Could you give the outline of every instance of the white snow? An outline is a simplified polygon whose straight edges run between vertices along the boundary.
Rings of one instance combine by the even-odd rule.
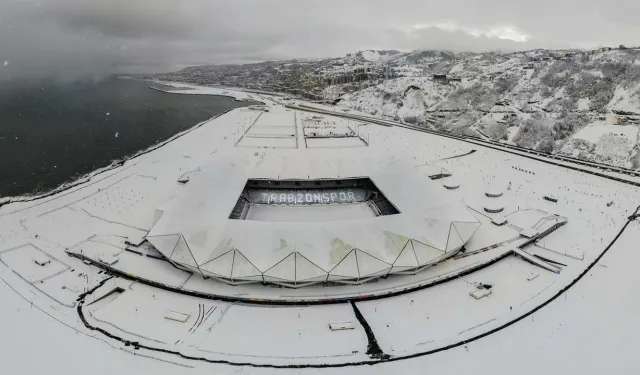
[[[590,100],[587,98],[580,98],[577,103],[577,107],[578,111],[588,111],[590,106]]]
[[[613,97],[607,107],[612,110],[616,110],[634,113],[640,113],[640,83],[636,83],[631,86],[626,88],[619,84],[615,89]]]
[[[581,130],[573,136],[572,140],[563,147],[562,153],[589,158],[597,161],[599,160],[609,164],[619,165],[629,167],[631,158],[635,148],[637,148],[640,140],[640,126],[636,125],[605,125],[603,122],[599,121],[589,125]],[[585,149],[584,143],[580,143],[581,141],[586,143],[591,148]]]
[[[168,91],[151,86],[151,88],[162,91],[179,94],[191,94],[196,95],[200,94],[224,96],[229,96],[234,98],[237,100],[253,100],[258,96],[245,91],[219,87],[206,87],[185,83],[154,80],[153,82],[156,82],[166,86],[170,86],[176,89]]]
[[[634,336],[639,326],[633,322],[640,306],[622,286],[637,285],[639,223],[631,223],[610,250],[579,282],[572,284],[616,236],[638,204],[639,188],[586,173],[599,170],[553,159],[555,166],[522,156],[525,152],[506,153],[472,141],[466,142],[402,128],[373,125],[361,126],[370,136],[369,147],[305,148],[300,121],[303,112],[274,107],[262,124],[263,135],[283,136],[269,132],[269,126],[297,127],[297,148],[236,147],[237,135],[246,132],[258,114],[245,109],[236,109],[154,150],[57,195],[35,201],[11,203],[0,208],[0,327],[0,351],[21,354],[4,356],[1,368],[11,373],[80,373],[96,363],[109,363],[109,371],[125,373],[174,373],[191,366],[193,373],[229,372],[264,373],[264,369],[232,367],[185,359],[175,355],[128,347],[96,331],[88,330],[77,315],[76,297],[108,276],[66,254],[66,250],[96,259],[118,255],[114,266],[126,273],[188,290],[254,298],[328,298],[385,293],[454,276],[454,280],[414,292],[357,304],[385,353],[397,356],[418,353],[467,340],[514,320],[545,303],[568,285],[573,285],[563,295],[515,324],[481,339],[431,355],[374,366],[339,368],[326,371],[355,374],[415,373],[425,368],[438,373],[588,373],[597,372],[630,373],[639,366]],[[376,159],[403,159],[417,174],[446,169],[461,185],[456,191],[443,189],[441,180],[422,186],[391,172],[380,186],[395,204],[394,189],[409,195],[430,189],[474,209],[486,203],[485,189],[499,182],[507,186],[499,200],[509,223],[498,228],[486,213],[471,211],[483,223],[466,244],[467,252],[415,275],[398,275],[363,285],[313,286],[291,289],[259,285],[229,285],[180,270],[167,262],[129,252],[124,241],[139,241],[157,221],[155,208],[170,208],[204,174],[204,168],[233,154],[234,169],[247,168],[245,161],[258,163],[257,176],[331,176],[330,160],[342,160],[341,176],[368,176],[377,169]],[[338,363],[366,360],[367,339],[349,304],[294,307],[257,306],[201,299],[135,283],[121,284],[123,291],[81,308],[89,323],[128,340],[197,357],[236,362],[279,365]],[[566,219],[567,223],[547,237],[523,250],[566,264],[558,275],[513,256],[459,278],[455,275],[501,256],[525,241],[518,234],[526,226],[541,230]],[[621,155],[639,135],[637,125],[615,126],[602,123],[584,128],[576,137]],[[344,241],[366,249],[371,240],[345,230]],[[491,294],[477,300],[468,295],[478,289],[475,283],[492,284]],[[185,323],[164,319],[168,309],[190,315]],[[318,230],[299,224],[300,236],[311,243]],[[329,323],[352,321],[356,329],[333,332]],[[213,179],[216,189],[234,187],[233,179]],[[185,186],[176,181],[188,171],[198,171]],[[388,249],[398,244],[400,236],[388,236]],[[40,267],[33,260],[45,256],[52,262]],[[380,230],[392,222],[383,217],[376,220]],[[558,197],[557,204],[541,199],[547,193]],[[405,213],[410,203],[399,198],[398,207]],[[261,250],[276,253],[280,242]],[[26,353],[37,355],[38,361],[24,361]],[[268,138],[262,145],[272,145],[278,138]],[[468,152],[473,147],[475,154],[445,159]],[[403,233],[405,225],[398,224],[394,233]],[[623,175],[615,176],[636,182],[640,179]],[[213,188],[201,190],[204,195],[217,191]],[[415,207],[438,202],[414,202]],[[283,121],[297,115],[298,123]],[[198,218],[183,217],[184,221],[198,222]],[[475,254],[493,244],[498,247]],[[619,151],[611,145],[625,143]],[[347,121],[335,119],[336,127]],[[270,373],[292,371],[269,369]],[[579,170],[562,168],[570,164]],[[545,361],[531,361],[532,355]]]

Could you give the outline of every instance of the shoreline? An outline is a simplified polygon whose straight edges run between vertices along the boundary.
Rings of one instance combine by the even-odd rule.
[[[163,141],[157,143],[135,153],[135,154],[119,159],[114,160],[107,166],[95,170],[76,178],[72,177],[70,181],[66,182],[51,190],[40,193],[12,196],[0,197],[0,210],[5,206],[14,203],[24,203],[31,202],[49,197],[86,184],[91,183],[93,178],[106,172],[111,171],[124,166],[128,162],[164,146],[169,143],[183,136],[213,120],[230,112],[239,108],[232,108],[215,115],[210,118],[200,122],[191,127],[180,132]],[[0,213],[0,217],[12,213]]]

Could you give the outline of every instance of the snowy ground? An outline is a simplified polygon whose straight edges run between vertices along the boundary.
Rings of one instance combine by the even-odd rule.
[[[640,224],[636,223],[630,225],[618,241],[584,278],[573,287],[551,303],[527,318],[491,336],[445,351],[413,359],[372,366],[325,369],[303,369],[287,370],[234,367],[185,360],[180,358],[160,359],[153,355],[133,355],[96,334],[85,335],[79,326],[71,328],[57,322],[37,308],[18,294],[33,295],[24,289],[11,290],[5,283],[0,283],[0,298],[5,302],[0,305],[0,328],[10,340],[0,340],[0,349],[7,353],[27,353],[37,356],[38,360],[26,360],[21,354],[3,357],[3,369],[17,373],[79,373],[96,363],[102,363],[105,373],[132,374],[136,373],[235,374],[386,374],[390,373],[423,374],[425,368],[444,374],[471,372],[479,374],[506,374],[575,373],[592,374],[606,372],[630,375],[640,366],[640,360],[636,354],[640,348],[637,342],[631,338],[640,333],[640,327],[634,323],[634,317],[640,314],[640,305],[619,287],[623,285],[635,285],[639,282],[635,266],[639,259],[633,245],[640,234]],[[5,281],[9,277],[3,272],[2,276]],[[68,354],[73,349],[73,358]]]
[[[260,101],[265,99],[264,96],[254,94],[238,89],[218,87],[206,87],[187,83],[175,82],[170,82],[158,80],[153,80],[152,83],[156,83],[161,85],[161,89],[151,85],[151,87],[160,91],[179,94],[202,95],[209,95],[228,96],[238,100],[251,100]]]
[[[477,144],[401,128],[367,124],[359,129],[368,135],[368,146],[337,145],[331,150],[304,147],[304,132],[273,130],[296,128],[307,114],[270,104],[270,122],[260,122],[259,112],[239,108],[198,128],[156,150],[129,161],[63,193],[31,202],[16,202],[0,207],[0,297],[0,328],[6,333],[0,341],[3,352],[37,354],[39,361],[26,361],[20,356],[8,356],[1,365],[11,373],[79,371],[94,362],[109,363],[109,371],[128,373],[216,372],[297,373],[306,370],[260,369],[248,365],[333,364],[368,361],[366,331],[349,304],[279,307],[232,303],[193,297],[115,278],[85,298],[82,308],[88,323],[130,341],[195,357],[244,363],[244,368],[218,365],[142,348],[138,350],[86,328],[77,313],[78,296],[108,277],[98,268],[68,256],[67,252],[82,254],[134,276],[167,284],[177,289],[232,294],[246,298],[317,298],[319,294],[342,296],[396,290],[461,272],[476,264],[497,259],[525,241],[522,233],[566,221],[565,225],[523,251],[564,264],[559,275],[513,256],[442,284],[400,295],[356,304],[385,354],[395,357],[420,353],[456,344],[514,321],[545,304],[539,311],[484,338],[431,355],[373,366],[307,370],[330,373],[421,373],[425,367],[444,373],[489,373],[561,371],[592,373],[601,369],[624,374],[639,366],[633,336],[638,324],[632,323],[640,308],[620,286],[638,284],[635,247],[640,237],[639,223],[633,221],[595,267],[591,268],[640,204],[638,187],[592,175],[588,167],[573,165],[573,170],[532,159],[521,153],[507,153]],[[467,256],[452,259],[416,275],[393,277],[358,286],[309,287],[296,290],[253,285],[233,287],[177,269],[167,262],[127,251],[137,248],[124,242],[139,243],[153,224],[156,207],[182,191],[176,180],[226,153],[258,154],[272,160],[310,153],[320,158],[326,151],[347,155],[374,154],[407,160],[419,173],[450,172],[439,184],[454,178],[461,187],[445,192],[463,201],[483,224],[467,245]],[[476,283],[491,284],[491,294],[477,301],[468,294],[477,290]],[[330,331],[327,325],[340,322],[352,323],[354,330]],[[189,316],[184,323],[166,319],[169,309]],[[584,139],[603,141],[601,133],[585,131]],[[503,228],[490,223],[501,215],[508,220]],[[505,208],[500,215],[485,212],[487,206]],[[629,139],[638,134],[630,129],[617,131]],[[349,126],[349,120],[332,118],[337,126]],[[544,199],[544,195],[558,198],[557,204]],[[572,287],[559,298],[553,299],[567,286]],[[259,144],[239,144],[248,138]],[[640,179],[619,175],[636,183]],[[486,195],[501,192],[497,199]],[[588,274],[572,285],[588,269]]]
[[[640,142],[640,125],[606,125],[602,122],[594,122],[581,130],[573,136],[571,140],[565,144],[560,153],[588,160],[629,168],[635,168],[634,159],[637,158]]]

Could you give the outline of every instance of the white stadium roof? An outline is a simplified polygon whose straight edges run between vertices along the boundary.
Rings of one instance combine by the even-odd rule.
[[[270,159],[272,163],[263,163],[261,157],[233,155],[204,167],[168,202],[157,210],[158,220],[147,235],[147,239],[170,260],[208,276],[225,279],[235,282],[260,281],[293,284],[330,281],[361,281],[391,273],[417,269],[451,256],[462,247],[481,224],[461,202],[446,193],[445,189],[402,161],[383,159],[318,159],[301,157],[293,159]],[[234,220],[228,218],[249,178],[270,178],[284,180],[301,179],[303,170],[305,179],[316,179],[368,177],[401,213],[397,214],[344,221],[339,216],[328,222]],[[317,165],[324,167],[318,171]]]

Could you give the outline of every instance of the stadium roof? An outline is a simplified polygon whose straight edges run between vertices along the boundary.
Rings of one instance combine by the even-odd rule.
[[[284,159],[273,158],[265,161],[262,157],[233,155],[213,163],[203,168],[165,204],[156,210],[157,221],[146,238],[170,260],[208,276],[235,281],[262,281],[292,284],[329,281],[360,281],[392,273],[418,269],[451,256],[462,247],[481,224],[460,201],[448,194],[444,188],[402,161],[386,159],[356,159],[326,158],[320,161],[312,156]],[[398,210],[398,214],[345,220],[340,214],[327,222],[239,220],[230,219],[230,214],[249,179],[266,178],[281,180],[300,179],[299,171],[306,171],[305,180],[368,177]]]

